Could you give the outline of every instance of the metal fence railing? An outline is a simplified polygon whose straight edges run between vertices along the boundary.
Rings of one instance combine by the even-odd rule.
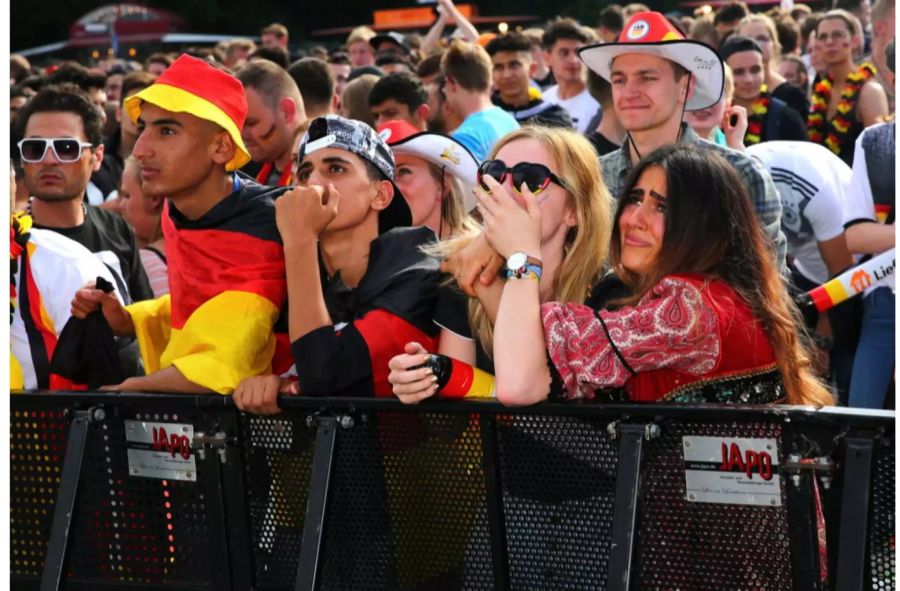
[[[512,410],[493,403],[436,401],[409,408],[394,400],[286,398],[280,415],[254,416],[238,413],[228,397],[138,394],[16,393],[11,400],[11,584],[13,589],[354,590],[689,589],[694,590],[893,589],[895,584],[894,539],[894,413],[784,407],[547,404]]]

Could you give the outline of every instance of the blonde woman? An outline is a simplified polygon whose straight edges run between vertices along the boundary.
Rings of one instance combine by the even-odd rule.
[[[772,18],[764,14],[754,13],[743,18],[740,22],[735,34],[741,36],[749,37],[758,43],[763,53],[763,63],[765,70],[765,83],[767,91],[771,97],[781,100],[789,107],[796,111],[805,121],[809,111],[809,101],[806,95],[806,91],[786,81],[779,71],[778,64],[781,58],[782,48],[778,38],[776,26]]]
[[[487,176],[504,186],[521,207],[524,203],[522,191],[534,194],[542,213],[541,242],[542,262],[541,301],[584,302],[602,275],[610,234],[611,198],[598,172],[596,152],[585,138],[573,131],[559,128],[526,127],[506,135],[497,143],[486,161],[479,168],[479,183],[483,188]],[[445,291],[438,303],[434,321],[441,327],[438,352],[493,373],[492,328],[503,287],[501,280],[476,289],[477,299],[468,300],[458,292]],[[416,343],[409,343],[405,353],[392,358],[390,380],[395,394],[404,402],[415,403],[437,393],[427,369],[410,369],[422,363],[426,350]],[[470,234],[443,245],[445,255],[460,248],[473,238]]]

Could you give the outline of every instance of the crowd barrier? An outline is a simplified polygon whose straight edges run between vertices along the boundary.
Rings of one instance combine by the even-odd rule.
[[[894,589],[894,413],[784,407],[544,404],[517,410],[486,402],[432,401],[410,407],[393,400],[288,398],[281,415],[253,416],[238,413],[229,397],[143,394],[17,393],[11,397],[11,585],[13,589],[320,590],[730,590]]]

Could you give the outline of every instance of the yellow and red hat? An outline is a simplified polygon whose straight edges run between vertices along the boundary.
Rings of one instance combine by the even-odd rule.
[[[229,133],[237,148],[234,156],[226,165],[226,170],[232,171],[240,168],[252,159],[241,137],[241,132],[248,110],[243,86],[236,78],[200,59],[183,54],[147,88],[125,99],[123,108],[134,123],[141,113],[143,103],[147,102],[171,112],[186,113],[217,124]]]
[[[724,68],[721,60],[713,48],[701,42],[687,39],[659,12],[648,11],[634,14],[625,25],[618,39],[614,42],[584,47],[579,52],[579,57],[590,69],[606,80],[610,80],[612,63],[615,58],[623,54],[636,53],[652,55],[675,62],[692,74],[695,80],[694,92],[687,102],[684,110],[690,111],[708,108],[720,100],[724,87]]]

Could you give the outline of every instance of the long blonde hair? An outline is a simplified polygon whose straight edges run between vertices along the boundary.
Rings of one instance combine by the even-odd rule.
[[[463,234],[478,230],[478,225],[465,210],[465,201],[464,196],[466,187],[461,180],[446,171],[441,167],[431,162],[423,160],[427,165],[428,172],[432,177],[442,188],[441,201],[440,205],[441,209],[440,221],[441,225],[446,224],[449,230],[449,236],[443,238],[438,231],[439,239],[458,237]]]
[[[583,303],[602,274],[607,256],[611,228],[612,200],[601,175],[596,151],[583,136],[569,129],[528,126],[506,135],[497,142],[487,159],[492,159],[505,146],[517,140],[532,139],[541,143],[557,163],[558,170],[554,171],[571,189],[567,194],[568,203],[574,207],[577,223],[566,236],[563,259],[553,285],[552,301]],[[488,355],[492,355],[493,330],[487,314],[478,299],[469,299],[469,321],[473,333]],[[453,253],[472,240],[474,233],[468,233],[441,245],[440,250],[443,254]]]

